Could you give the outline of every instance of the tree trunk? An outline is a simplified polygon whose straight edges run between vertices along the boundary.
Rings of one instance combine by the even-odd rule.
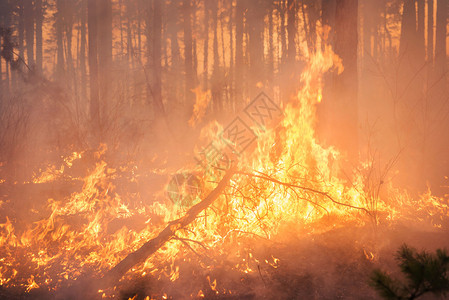
[[[417,22],[418,20],[417,29],[417,50],[416,48],[418,59],[419,59],[418,64],[420,66],[424,65],[425,59],[425,0],[417,0],[418,4],[418,15]]]
[[[97,0],[88,0],[88,40],[89,48],[88,46],[90,86],[90,115],[93,134],[96,140],[94,143],[98,143],[101,142],[101,130],[99,97],[98,74],[98,64],[97,33]]]
[[[436,31],[435,60],[435,75],[437,79],[446,75],[447,69],[447,51],[446,47],[447,29],[446,31],[448,12],[448,4],[447,0],[437,0],[437,12],[436,27]]]
[[[244,0],[237,0],[236,6],[235,21],[236,26],[235,35],[236,46],[235,47],[235,83],[236,110],[240,110],[243,105],[244,100],[243,97],[243,85],[244,75],[243,77],[244,68],[243,53],[244,55],[243,42],[243,34],[244,12]]]
[[[34,22],[33,1],[31,0],[25,0],[24,3],[24,15],[25,31],[25,35],[27,54],[27,62],[30,67],[34,67]]]
[[[337,0],[335,14],[335,38],[334,42],[335,52],[342,60],[344,71],[340,74],[334,74],[334,89],[332,99],[328,99],[328,103],[331,108],[329,111],[331,115],[328,116],[332,130],[329,137],[330,142],[340,148],[342,151],[347,153],[349,158],[358,159],[358,105],[357,101],[358,89],[357,62],[357,55],[358,37],[354,30],[357,26],[358,6],[358,0]]]
[[[433,67],[434,55],[434,0],[427,0],[428,2],[428,12],[427,43],[427,55],[428,65],[430,69]]]
[[[191,14],[192,7],[191,6],[191,0],[183,0],[183,10],[184,32],[185,56],[185,90],[186,104],[189,112],[193,112],[194,97],[193,90],[195,86],[195,80],[193,68],[193,43],[192,39]]]
[[[235,73],[234,70],[234,38],[233,23],[234,1],[230,1],[229,12],[228,27],[230,42],[229,49],[230,47],[230,58],[229,63],[230,61],[229,70],[229,78],[228,80],[230,97],[231,101],[230,104],[233,112],[235,112],[236,99],[234,94],[235,90],[233,85],[235,81],[234,78]]]
[[[74,6],[70,5],[73,3],[68,3],[70,4],[66,4],[66,12],[65,10],[66,17],[64,20],[64,24],[67,43],[67,47],[66,52],[67,52],[67,56],[65,64],[70,76],[73,76],[73,78],[76,82],[75,75],[74,77],[75,73],[73,69],[72,47],[72,43],[73,23],[73,17],[72,15],[74,10]]]
[[[18,7],[18,46],[19,56],[23,58],[24,58],[24,40],[25,38],[24,33],[25,31],[24,26],[25,28],[24,21],[24,1],[26,0],[19,0]]]
[[[169,77],[173,82],[180,83],[182,79],[181,76],[182,70],[180,66],[181,64],[180,49],[178,39],[178,34],[179,28],[178,24],[179,14],[179,0],[173,0],[168,7],[170,14],[167,15],[167,34],[170,41],[170,47],[171,61],[169,73]],[[177,104],[181,104],[183,99],[179,99],[180,90],[177,84],[167,91],[168,95],[168,100],[171,105]]]
[[[315,52],[316,50],[316,40],[317,36],[316,29],[316,24],[318,20],[320,13],[318,5],[319,5],[319,2],[311,2],[307,7],[306,12],[307,10],[308,21],[307,19],[308,31],[308,35],[307,37],[309,53],[311,54]]]
[[[36,30],[36,67],[38,72],[42,74],[43,60],[43,39],[42,32],[43,22],[44,16],[43,18],[44,11],[42,7],[42,0],[36,0],[35,3],[35,8]]]
[[[64,61],[63,38],[63,20],[62,16],[63,12],[63,4],[64,6],[63,0],[56,0],[57,13],[56,18],[55,24],[56,28],[56,37],[57,49],[56,72],[56,77],[57,79],[61,79],[64,73]]]
[[[286,74],[287,78],[290,78],[286,81],[294,80],[297,71],[296,68],[296,43],[295,39],[297,30],[296,22],[297,6],[296,0],[287,0],[287,26],[288,42]],[[290,82],[284,89],[284,93],[287,99],[289,99],[295,95],[295,90],[296,86]]]
[[[263,0],[255,0],[250,2],[247,13],[248,16],[247,21],[249,40],[249,66],[250,70],[249,79],[250,95],[253,95],[257,93],[259,83],[265,84],[266,79],[264,55],[264,37],[263,33],[264,25],[265,9],[266,2]]]
[[[110,74],[112,59],[112,4],[111,0],[97,0],[98,17],[97,18],[98,21],[97,26],[98,33],[97,37],[98,41],[98,66],[99,97],[101,122],[108,122],[104,118],[108,115],[107,113],[108,101],[111,95],[110,90],[111,87],[110,82],[112,78]]]
[[[212,88],[211,86],[212,94],[212,100],[214,107],[215,112],[222,112],[223,108],[222,101],[222,82],[220,74],[221,74],[220,69],[219,61],[218,38],[218,21],[217,17],[218,11],[218,4],[215,0],[211,5],[212,16],[213,24],[213,61],[212,84]]]
[[[273,32],[273,15],[272,6],[270,6],[270,8],[268,12],[268,59],[268,65],[267,69],[268,73],[268,78],[271,84],[272,81],[273,83],[274,71],[274,53]]]
[[[416,17],[416,13],[415,0],[403,0],[403,11],[401,24],[400,47],[399,54],[401,58],[405,55],[413,56],[413,52],[417,50],[414,46],[414,42],[416,39],[416,26],[417,22]]]
[[[286,12],[285,2],[286,0],[280,0],[279,5],[280,23],[280,28],[281,44],[282,52],[281,65],[283,66],[286,64],[287,60],[287,44],[286,37],[285,16],[285,10]]]
[[[287,21],[288,47],[287,56],[287,60],[289,65],[293,65],[295,64],[296,56],[296,44],[295,40],[296,32],[296,0],[288,0],[287,3],[287,17],[288,17]]]
[[[87,83],[86,76],[86,40],[86,26],[87,8],[87,4],[86,0],[82,0],[81,3],[81,8],[80,41],[79,60],[79,64],[81,76],[81,95],[82,99],[86,98],[87,96],[86,87]]]
[[[208,88],[208,70],[209,66],[208,61],[209,55],[209,26],[210,20],[209,12],[210,10],[209,5],[209,1],[205,0],[204,3],[204,25],[205,23],[204,32],[204,42],[203,55],[204,59],[203,66],[203,86],[206,91]]]
[[[164,117],[165,113],[163,104],[162,99],[162,67],[161,46],[162,24],[162,19],[161,15],[162,13],[161,0],[153,0],[153,26],[152,49],[153,51],[152,55],[153,69],[152,88],[153,98],[153,106],[155,115],[157,118]]]

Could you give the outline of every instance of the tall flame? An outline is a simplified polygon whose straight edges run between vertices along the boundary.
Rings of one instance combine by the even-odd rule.
[[[387,203],[369,193],[368,187],[361,176],[355,176],[353,183],[338,177],[339,152],[333,148],[325,148],[317,142],[314,129],[316,104],[321,101],[322,75],[332,68],[342,72],[341,62],[327,46],[310,57],[299,84],[301,88],[296,97],[285,106],[284,117],[279,126],[260,133],[255,150],[242,153],[238,165],[240,172],[235,175],[225,193],[221,196],[187,228],[178,231],[176,236],[143,263],[132,270],[130,275],[149,275],[174,281],[180,280],[180,262],[189,260],[191,254],[198,255],[205,252],[215,257],[214,263],[233,264],[234,269],[244,273],[257,272],[259,262],[248,251],[247,240],[260,239],[281,239],[293,230],[297,234],[318,232],[350,222],[363,224],[382,212],[385,220],[391,220],[406,216],[404,207],[411,204],[408,196],[391,188],[394,197]],[[25,230],[18,231],[9,217],[0,227],[0,284],[7,286],[23,285],[27,291],[38,287],[57,288],[67,279],[77,279],[81,274],[92,272],[99,274],[111,268],[128,254],[156,235],[168,222],[183,215],[186,209],[167,201],[155,202],[151,204],[132,204],[128,196],[120,196],[112,182],[118,175],[116,170],[109,167],[103,158],[106,150],[104,146],[96,155],[98,162],[88,175],[83,178],[83,185],[80,191],[72,193],[67,199],[48,200],[48,217],[36,222]],[[420,199],[420,206],[429,214],[436,216],[448,208],[440,200],[428,194]],[[207,104],[208,94],[197,90],[196,116],[191,122],[196,124]],[[114,225],[133,216],[141,216],[146,220],[138,229],[123,225],[118,228]],[[60,168],[51,168],[35,178],[35,182],[46,182],[65,170]],[[205,192],[213,189],[216,183],[205,173],[202,178]],[[65,169],[70,168],[75,160],[80,159],[83,154],[75,153],[65,160]],[[218,280],[207,277],[210,288],[218,294],[220,290]],[[277,267],[279,259],[272,257],[264,260],[267,265]],[[203,291],[199,290],[193,294],[203,298]],[[208,265],[203,262],[201,266],[207,269]]]

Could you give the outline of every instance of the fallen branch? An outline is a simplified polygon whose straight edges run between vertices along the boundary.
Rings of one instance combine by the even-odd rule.
[[[253,173],[241,172],[237,172],[237,174],[253,177],[273,182],[277,184],[285,186],[291,188],[296,188],[314,193],[319,194],[325,197],[334,203],[340,205],[355,209],[361,210],[369,214],[371,213],[366,209],[367,208],[355,206],[346,203],[340,202],[331,197],[327,192],[325,192],[310,188],[280,181],[263,173],[259,172],[256,172],[260,174],[260,175],[255,174]],[[319,204],[315,203],[313,203],[317,205]]]
[[[215,189],[203,200],[189,209],[184,217],[170,222],[158,235],[158,236],[148,241],[136,251],[131,253],[113,268],[105,274],[100,283],[100,286],[106,287],[117,282],[129,270],[136,265],[145,261],[148,257],[154,253],[168,241],[175,237],[175,233],[179,230],[185,227],[194,221],[199,214],[201,212],[213,203],[220,195],[228,184],[235,171],[231,169],[226,172],[226,173]]]

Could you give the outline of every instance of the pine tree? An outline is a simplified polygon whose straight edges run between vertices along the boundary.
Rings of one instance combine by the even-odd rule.
[[[444,296],[449,290],[449,257],[446,250],[437,249],[435,254],[429,253],[425,251],[419,252],[415,249],[404,244],[399,249],[396,256],[401,271],[405,276],[408,281],[402,282],[393,278],[385,272],[377,269],[373,271],[370,280],[370,285],[375,288],[384,299],[415,299],[425,294],[431,293],[438,296]]]

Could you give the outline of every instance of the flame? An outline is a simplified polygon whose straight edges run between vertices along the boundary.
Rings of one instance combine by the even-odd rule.
[[[253,239],[282,240],[292,228],[303,234],[317,233],[349,223],[361,224],[376,222],[381,211],[386,221],[408,217],[417,218],[408,214],[419,208],[419,217],[430,221],[436,227],[441,226],[442,211],[447,217],[449,207],[440,199],[431,195],[430,191],[415,202],[405,193],[390,186],[385,186],[388,202],[370,192],[371,187],[360,173],[351,181],[339,177],[339,163],[341,156],[337,149],[320,145],[315,137],[316,105],[322,101],[322,75],[330,69],[343,70],[340,59],[327,47],[311,56],[300,80],[300,89],[295,98],[285,105],[283,118],[278,126],[263,131],[253,128],[259,134],[254,150],[241,153],[238,162],[239,173],[233,177],[227,190],[187,228],[177,231],[176,236],[140,265],[132,269],[126,276],[149,276],[177,281],[180,275],[180,262],[188,260],[191,255],[215,255],[217,263],[223,263],[242,273],[257,272],[260,260],[273,268],[278,268],[281,261],[273,256],[259,259],[253,255]],[[121,195],[113,183],[120,173],[128,172],[137,180],[135,163],[115,169],[107,164],[105,157],[108,148],[103,144],[95,154],[97,162],[82,180],[82,187],[65,198],[48,200],[47,216],[20,231],[9,218],[0,227],[0,284],[7,286],[25,286],[27,291],[37,288],[57,289],[65,280],[75,280],[85,273],[102,274],[116,265],[128,254],[136,250],[153,237],[171,221],[184,215],[187,209],[163,200],[149,204],[136,203],[128,193]],[[33,178],[34,183],[50,182],[61,176],[82,156],[82,152],[72,152],[60,167],[51,167]],[[210,98],[210,94],[197,88],[194,115],[189,123],[192,127],[202,119]],[[213,189],[222,171],[216,170],[207,173],[192,167],[204,185],[204,194]],[[222,125],[215,124],[202,132],[208,137],[215,137]],[[138,228],[133,228],[126,219],[140,215],[143,220]],[[207,277],[211,290],[218,293],[217,280]],[[205,297],[202,290],[190,293],[200,298]],[[366,258],[372,260],[375,254],[365,251]],[[113,291],[99,290],[103,298]],[[208,263],[200,262],[201,268],[210,269]],[[122,221],[123,225],[118,228],[113,226]],[[161,298],[166,299],[170,296],[165,292]],[[363,168],[371,168],[371,164],[363,164]]]
[[[34,277],[32,274],[31,277],[27,280],[28,284],[26,288],[27,293],[28,292],[33,289],[38,288],[39,288],[39,285],[34,281]]]
[[[217,282],[215,278],[211,283],[211,281],[210,276],[205,277],[207,278],[209,285],[212,291],[213,291],[217,294],[219,294],[219,292],[217,290]]]
[[[195,94],[195,102],[192,116],[188,122],[191,127],[195,127],[198,123],[204,116],[209,103],[211,99],[211,93],[208,89],[208,91],[204,91],[199,87],[196,88],[191,91]]]

